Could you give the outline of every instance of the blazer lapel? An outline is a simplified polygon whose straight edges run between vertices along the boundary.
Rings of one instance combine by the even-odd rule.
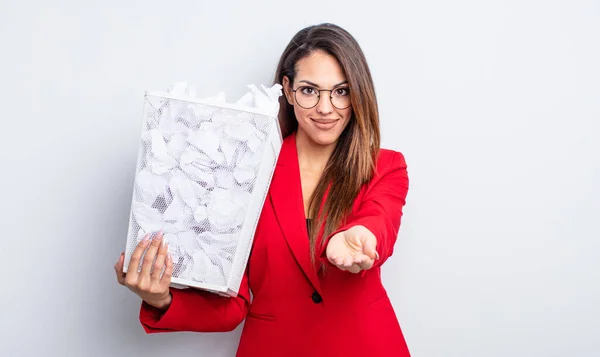
[[[279,224],[288,245],[295,259],[315,289],[322,294],[315,267],[311,262],[309,246],[309,241],[305,218],[298,158],[294,133],[284,139],[269,191],[269,197]]]

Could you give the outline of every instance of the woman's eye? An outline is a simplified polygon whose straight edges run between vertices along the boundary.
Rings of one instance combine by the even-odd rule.
[[[303,87],[301,90],[302,93],[308,95],[314,95],[316,92],[314,88],[310,87]]]
[[[338,88],[335,94],[338,96],[345,96],[349,95],[349,89],[347,88]]]

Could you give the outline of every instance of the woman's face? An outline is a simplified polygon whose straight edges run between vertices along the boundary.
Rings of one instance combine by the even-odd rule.
[[[341,66],[333,56],[321,51],[315,51],[311,54],[298,61],[296,67],[297,71],[295,80],[292,84],[287,77],[283,77],[283,85],[287,101],[294,107],[294,111],[298,124],[298,136],[307,138],[316,144],[324,146],[328,146],[336,143],[339,137],[348,124],[352,114],[352,109],[350,102],[349,87]],[[328,90],[320,92],[318,90]]]

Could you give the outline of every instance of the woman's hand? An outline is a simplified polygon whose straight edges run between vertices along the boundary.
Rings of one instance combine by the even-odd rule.
[[[146,303],[159,309],[166,309],[170,304],[172,299],[169,288],[173,267],[172,257],[168,252],[167,244],[163,244],[163,232],[159,231],[152,240],[149,233],[141,240],[132,254],[127,273],[123,273],[124,257],[124,253],[121,253],[119,260],[114,267],[117,275],[117,279],[120,284],[125,286],[142,298]],[[146,248],[148,248],[144,257],[140,273],[138,270],[141,258]],[[161,278],[162,269],[165,268],[164,273]]]
[[[349,271],[353,273],[357,273],[363,270],[367,270],[371,268],[374,262],[379,256],[376,251],[377,241],[376,237],[364,226],[356,225],[345,231],[340,232],[331,237],[327,245],[326,252],[328,260],[342,270]]]

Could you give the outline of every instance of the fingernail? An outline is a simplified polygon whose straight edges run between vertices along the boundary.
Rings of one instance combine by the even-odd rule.
[[[151,233],[147,233],[143,238],[142,242],[143,241],[145,242],[149,240],[150,234]]]
[[[380,257],[378,252],[376,250],[376,258],[374,259],[378,260]]]

